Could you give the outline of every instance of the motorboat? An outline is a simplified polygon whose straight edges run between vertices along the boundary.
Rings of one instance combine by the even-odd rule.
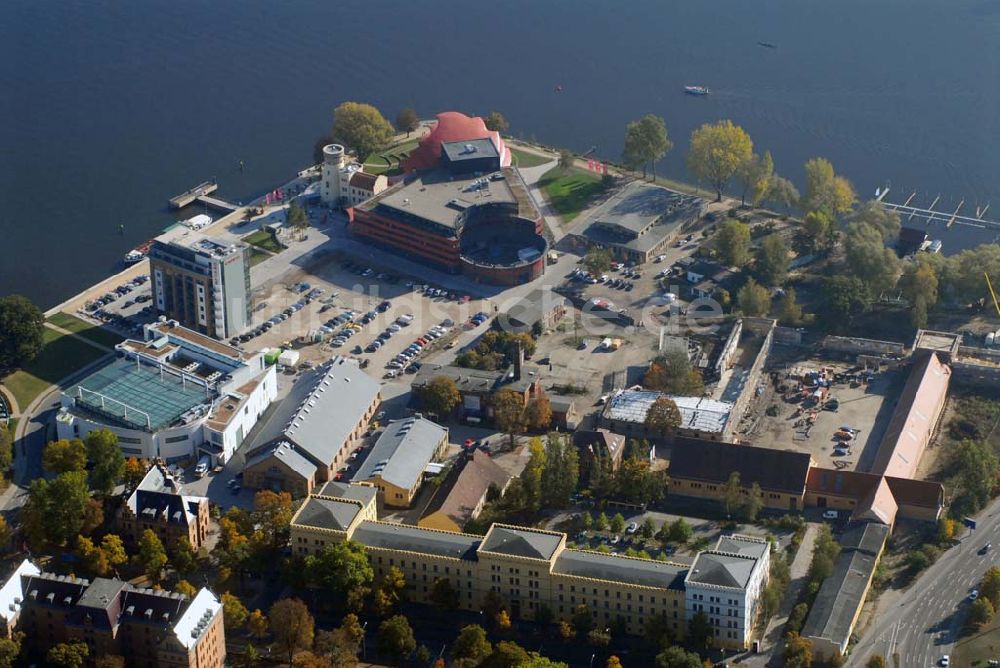
[[[709,93],[709,88],[702,86],[685,86],[684,91],[686,94],[698,96],[707,96]]]

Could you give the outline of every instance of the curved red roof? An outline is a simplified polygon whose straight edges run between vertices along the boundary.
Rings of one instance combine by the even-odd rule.
[[[418,146],[403,163],[402,168],[407,171],[432,169],[440,164],[442,143],[486,138],[492,141],[501,157],[501,166],[510,166],[510,155],[498,132],[488,130],[481,116],[470,117],[460,112],[450,111],[437,114],[437,122],[434,128],[420,140]]]

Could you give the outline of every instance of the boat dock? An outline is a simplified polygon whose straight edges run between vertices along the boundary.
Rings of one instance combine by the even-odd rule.
[[[215,197],[212,197],[206,194],[198,196],[193,200],[209,208],[215,209],[227,213],[231,213],[242,207],[239,206]]]
[[[171,209],[180,209],[194,202],[200,198],[214,193],[218,188],[218,183],[211,181],[206,181],[183,193],[174,197],[169,199],[169,205]]]
[[[964,198],[951,210],[938,210],[934,208],[941,202],[941,194],[934,197],[928,206],[917,206],[913,204],[917,194],[913,192],[907,196],[902,204],[891,202],[886,198],[890,190],[888,186],[883,190],[876,190],[875,199],[888,208],[896,211],[903,220],[904,225],[909,223],[915,218],[928,224],[935,223],[943,223],[946,228],[951,228],[954,224],[963,225],[985,229],[1000,230],[1000,222],[986,219],[985,215],[989,207],[988,202],[984,207],[976,206],[973,215],[959,215],[966,202]]]

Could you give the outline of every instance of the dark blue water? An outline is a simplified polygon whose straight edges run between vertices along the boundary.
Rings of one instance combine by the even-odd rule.
[[[164,200],[207,178],[218,177],[223,195],[239,201],[263,192],[310,163],[313,140],[328,129],[332,109],[343,100],[369,101],[392,119],[400,107],[413,106],[423,115],[454,108],[474,114],[502,110],[516,134],[583,151],[595,144],[604,157],[618,156],[625,122],[651,111],[665,117],[676,147],[659,170],[684,179],[683,155],[691,129],[704,122],[729,117],[749,130],[758,148],[772,150],[778,170],[801,182],[801,163],[816,154],[829,157],[866,197],[888,180],[896,192],[942,195],[942,209],[964,197],[970,206],[992,202],[1000,219],[1000,7],[995,0],[683,0],[470,2],[466,1],[254,0],[96,2],[17,1],[5,4],[0,27],[0,257],[0,294],[19,292],[50,306],[111,271],[123,253],[170,223]],[[681,95],[684,84],[708,85],[714,94],[705,100]],[[962,232],[945,250],[995,238]],[[778,44],[778,49],[760,48],[758,40]]]

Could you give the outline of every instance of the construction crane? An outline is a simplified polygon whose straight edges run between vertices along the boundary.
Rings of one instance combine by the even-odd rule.
[[[997,296],[991,283],[990,278],[987,272],[984,272],[984,274],[988,288],[992,297],[998,316],[1000,316],[1000,302],[998,302]]]

